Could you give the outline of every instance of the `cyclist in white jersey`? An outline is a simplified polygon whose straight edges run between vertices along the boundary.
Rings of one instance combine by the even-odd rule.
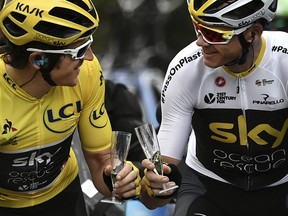
[[[281,216],[288,215],[288,162],[287,158],[288,148],[288,100],[287,96],[288,88],[288,34],[284,32],[270,31],[263,31],[264,27],[273,19],[277,6],[277,0],[188,0],[188,5],[192,20],[198,39],[190,44],[178,53],[169,65],[163,85],[161,101],[162,117],[158,136],[164,161],[168,163],[178,165],[182,158],[188,143],[186,163],[183,173],[181,186],[177,194],[175,216],[193,215],[216,216],[269,216],[273,215]],[[171,176],[158,176],[152,172],[153,166],[147,159],[141,163],[148,169],[142,181],[141,201],[149,208],[153,208],[166,204],[177,191],[158,194],[163,183],[173,185],[181,177],[169,174],[176,168],[164,165],[164,173]]]

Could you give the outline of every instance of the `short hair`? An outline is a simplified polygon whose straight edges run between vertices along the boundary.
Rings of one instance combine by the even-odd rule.
[[[12,66],[13,67],[18,69],[22,69],[26,67],[28,63],[31,52],[26,50],[30,47],[35,47],[41,49],[55,49],[55,46],[50,45],[39,42],[34,41],[21,46],[18,46],[12,43],[8,40],[6,40],[6,45],[4,48],[2,57],[5,63]],[[53,67],[58,63],[59,59],[62,54],[50,54],[45,53],[45,57],[46,55],[48,57],[50,61],[49,62]],[[62,48],[58,47],[56,47],[60,49]]]

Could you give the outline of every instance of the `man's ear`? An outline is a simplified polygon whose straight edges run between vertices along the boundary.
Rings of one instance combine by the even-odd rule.
[[[35,52],[34,52],[30,54],[29,58],[29,62],[39,68],[43,68],[47,67],[48,63],[49,63],[48,58],[43,55],[43,53]]]
[[[263,32],[263,28],[262,24],[258,23],[254,23],[246,32],[247,32],[246,37],[247,42],[253,42],[253,41],[258,39],[262,37],[261,36]]]

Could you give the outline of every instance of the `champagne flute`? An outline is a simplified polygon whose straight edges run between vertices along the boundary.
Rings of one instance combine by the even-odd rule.
[[[153,170],[157,175],[163,175],[163,161],[162,163],[160,148],[155,129],[152,123],[148,123],[141,126],[136,127],[135,130],[137,137],[145,155],[150,161],[154,163],[155,167]],[[178,185],[173,186],[168,188],[163,184],[163,189],[159,191],[160,194],[165,192],[171,190],[175,189],[179,187]]]
[[[115,195],[115,189],[114,185],[116,181],[116,177],[119,172],[123,169],[125,161],[127,157],[129,150],[131,139],[132,134],[127,132],[121,131],[113,131],[112,134],[112,140],[110,150],[110,159],[112,170],[111,175],[111,179],[113,188],[111,197],[107,197],[102,199],[101,202],[108,203],[118,204],[122,204],[122,200],[119,200]]]

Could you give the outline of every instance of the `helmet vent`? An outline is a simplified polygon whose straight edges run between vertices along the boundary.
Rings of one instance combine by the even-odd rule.
[[[67,0],[67,1],[72,3],[82,8],[83,10],[87,11],[90,9],[86,6],[88,5],[82,0]],[[90,4],[91,6],[91,1]]]
[[[80,31],[76,29],[71,28],[64,26],[60,26],[56,24],[44,21],[41,21],[37,23],[34,28],[35,30],[44,34],[50,35],[56,37],[63,38],[67,38],[71,37],[80,33]]]
[[[94,23],[92,22],[86,17],[80,13],[76,12],[75,10],[71,10],[67,8],[54,7],[49,13],[50,15],[61,18],[66,20],[70,20],[70,21],[75,23],[86,27],[90,27],[94,25]]]
[[[236,19],[241,19],[247,17],[252,14],[256,12],[261,10],[262,7],[263,9],[264,3],[261,1],[255,0],[243,5],[243,6],[231,11],[230,12],[223,15],[223,17],[227,18]]]
[[[277,6],[277,0],[274,0],[269,7],[269,10],[273,12],[276,12]]]
[[[209,14],[213,14],[218,12],[218,11],[223,9],[237,1],[238,0],[219,0],[217,1],[216,1],[212,4],[205,10],[204,9],[204,13]]]
[[[26,18],[26,16],[22,14],[15,12],[11,12],[11,16],[18,21],[22,23],[23,23]]]
[[[201,8],[207,1],[208,0],[197,0],[199,1],[194,1],[194,7],[195,11],[198,11],[200,7]],[[190,1],[189,2],[190,4]]]
[[[215,17],[201,16],[199,16],[199,19],[203,20],[204,22],[217,23],[223,23],[223,21]]]
[[[79,6],[80,7],[84,10],[90,13],[92,17],[93,16],[95,18],[97,18],[96,11],[93,7],[93,3],[89,0],[90,5],[88,5],[92,7],[90,9],[87,4],[82,0],[66,0],[68,1]]]
[[[3,20],[3,24],[8,32],[13,36],[18,37],[26,34],[27,32],[23,29],[18,26],[19,25],[13,24],[15,23],[11,21],[9,17],[7,17]]]
[[[80,38],[84,38],[89,36],[94,33],[94,31],[98,28],[96,27],[87,31],[82,35],[81,36]]]

